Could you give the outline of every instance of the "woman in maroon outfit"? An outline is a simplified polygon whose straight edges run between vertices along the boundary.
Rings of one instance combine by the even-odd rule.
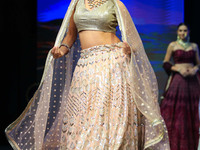
[[[178,26],[177,33],[177,41],[171,42],[168,47],[164,60],[163,67],[169,76],[169,78],[164,95],[164,98],[161,104],[161,113],[166,123],[169,135],[170,144],[171,150],[197,150],[199,137],[199,115],[198,110],[200,95],[200,81],[198,72],[200,64],[199,54],[199,50],[197,44],[189,42],[189,31],[188,26],[182,23]],[[175,63],[173,64],[169,62],[172,57]]]

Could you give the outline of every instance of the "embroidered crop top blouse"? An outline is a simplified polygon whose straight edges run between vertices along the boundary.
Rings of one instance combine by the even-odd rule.
[[[76,9],[74,15],[74,21],[76,25],[78,32],[85,30],[91,30],[109,32],[116,32],[116,28],[118,24],[115,12],[115,7],[112,1],[108,0],[107,2],[100,6],[91,10],[88,10],[85,6],[84,0],[79,0],[79,1],[77,4]]]
[[[175,64],[188,63],[196,64],[195,59],[196,61],[195,57],[196,59],[196,52],[195,50],[191,50],[187,51],[181,49],[177,49],[179,50],[175,50],[173,53],[173,57],[174,61]]]

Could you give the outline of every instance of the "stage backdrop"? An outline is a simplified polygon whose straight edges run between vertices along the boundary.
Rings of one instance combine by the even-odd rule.
[[[162,67],[162,63],[168,45],[171,41],[176,40],[176,26],[184,20],[184,0],[121,0],[127,7],[138,30],[144,44],[145,49],[151,63],[156,73],[158,81],[159,87],[159,92],[162,96],[167,77]],[[38,10],[37,14],[38,24],[38,41],[37,58],[37,62],[38,82],[40,81],[44,66],[45,59],[49,50],[54,44],[55,39],[65,13],[71,0],[38,0]]]

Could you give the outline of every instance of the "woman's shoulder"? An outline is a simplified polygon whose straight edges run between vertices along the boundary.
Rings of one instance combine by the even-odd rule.
[[[123,4],[123,2],[119,0],[115,0],[118,2],[116,3]]]
[[[192,47],[194,50],[198,50],[198,45],[195,43],[191,43]]]
[[[122,1],[118,0],[116,0],[120,8],[121,7],[125,7],[124,3]]]
[[[175,47],[176,43],[176,41],[173,41],[169,43],[169,47]]]

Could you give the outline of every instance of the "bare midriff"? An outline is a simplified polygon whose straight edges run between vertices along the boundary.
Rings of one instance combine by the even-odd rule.
[[[100,45],[111,44],[119,43],[120,41],[120,40],[115,34],[110,32],[94,31],[81,31],[80,33],[79,31],[79,36],[81,44],[82,49],[86,49],[91,47]]]
[[[179,64],[175,64],[175,67],[187,69],[192,68],[195,66],[191,63],[183,63]]]

